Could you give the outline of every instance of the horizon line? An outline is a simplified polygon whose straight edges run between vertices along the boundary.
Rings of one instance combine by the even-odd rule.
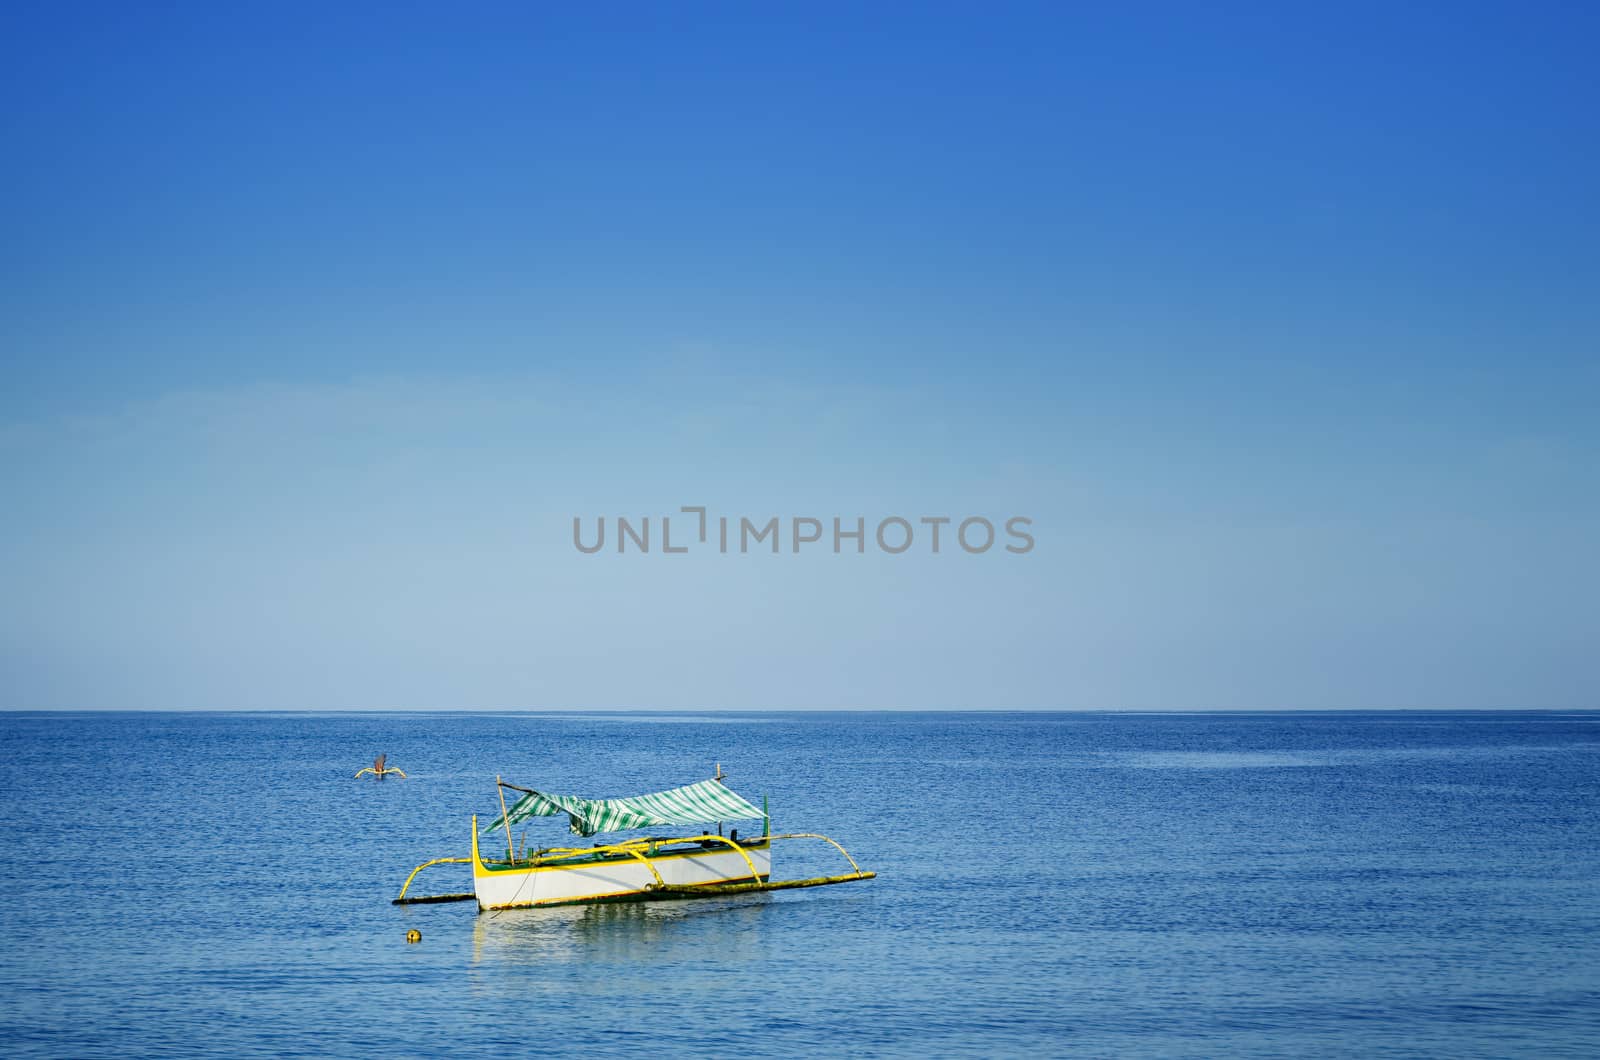
[[[95,714],[317,714],[385,715],[406,714],[431,715],[437,714],[531,716],[573,715],[794,714],[1109,714],[1121,715],[1410,714],[1467,713],[1582,714],[1600,713],[1599,707],[1397,707],[1129,708],[1104,707],[1088,708],[1059,707],[1037,708],[987,707],[940,708],[936,707],[836,707],[798,708],[763,707],[737,708],[717,707],[693,708],[501,708],[373,707],[351,708],[96,708],[0,707],[0,714],[78,715]]]

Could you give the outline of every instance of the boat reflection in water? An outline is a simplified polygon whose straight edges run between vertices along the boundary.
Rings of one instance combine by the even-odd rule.
[[[768,950],[760,926],[778,899],[771,894],[757,894],[684,902],[608,903],[505,910],[473,918],[473,963],[500,965],[582,963],[661,965],[702,963],[712,953],[720,964],[762,959]]]

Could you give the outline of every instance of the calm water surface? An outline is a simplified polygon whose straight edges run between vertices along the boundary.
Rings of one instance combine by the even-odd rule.
[[[701,716],[0,714],[0,1052],[12,1056],[505,1054],[515,1052],[760,1055],[847,1051],[861,1055],[1126,1054],[1600,1055],[1600,714],[1173,715],[811,714]],[[831,833],[880,878],[867,883],[733,899],[476,914],[472,905],[390,906],[409,869],[426,858],[467,853],[468,815],[497,807],[492,778],[583,794],[621,796],[704,779],[718,761],[747,799],[769,796],[776,829]],[[832,848],[777,848],[779,876],[838,872]],[[411,775],[405,782],[351,779],[380,750]],[[465,866],[424,872],[422,890],[470,890]],[[529,838],[550,845],[566,838],[554,818]]]

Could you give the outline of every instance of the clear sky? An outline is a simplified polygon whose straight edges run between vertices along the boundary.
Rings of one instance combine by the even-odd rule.
[[[1600,9],[1585,4],[1265,5],[566,5],[6,5],[0,19],[0,709],[1229,708],[1600,707]],[[571,520],[659,517],[686,504],[734,517],[905,517],[1032,518],[1032,552],[846,552],[779,553],[580,554]]]

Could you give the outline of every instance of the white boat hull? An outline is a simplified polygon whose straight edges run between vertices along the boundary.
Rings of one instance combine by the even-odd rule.
[[[625,856],[575,862],[498,867],[484,864],[474,837],[472,858],[475,896],[480,910],[513,908],[617,900],[646,900],[663,885],[672,888],[767,881],[771,871],[770,844],[764,843],[738,847],[721,844],[704,847],[678,847],[638,858]]]

